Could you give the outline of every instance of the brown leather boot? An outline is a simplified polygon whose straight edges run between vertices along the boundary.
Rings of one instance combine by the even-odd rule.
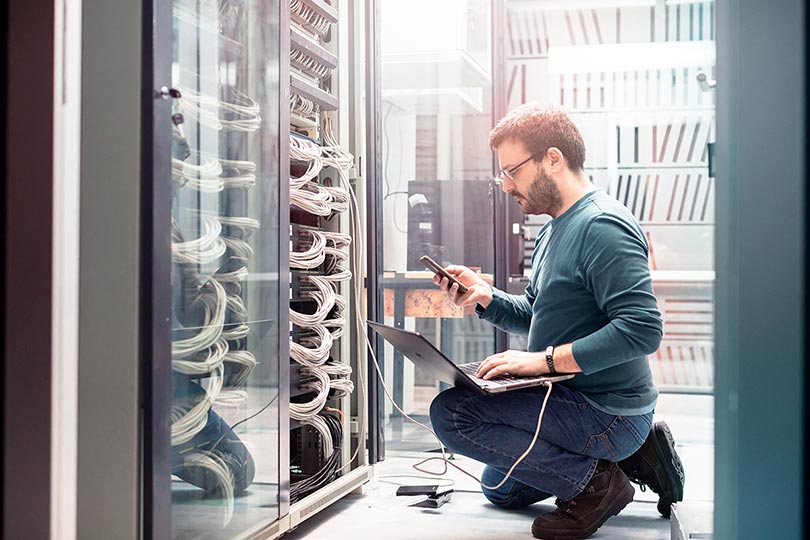
[[[674,439],[668,425],[662,421],[654,424],[645,442],[638,451],[626,459],[617,463],[631,481],[640,485],[643,492],[648,485],[659,496],[658,509],[663,517],[670,518],[672,503],[683,500],[685,477],[683,465],[675,449]]]
[[[587,487],[580,494],[570,501],[556,500],[557,509],[534,520],[531,533],[537,538],[548,540],[576,540],[588,538],[610,517],[617,514],[631,502],[635,491],[627,477],[615,463],[599,460],[596,470]]]

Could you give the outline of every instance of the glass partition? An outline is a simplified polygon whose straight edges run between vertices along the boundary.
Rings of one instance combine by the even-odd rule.
[[[278,110],[279,94],[278,55],[278,5],[252,0],[174,0],[173,9],[172,85],[180,94],[174,98],[172,137],[172,211],[171,234],[172,270],[172,396],[171,419],[172,470],[171,501],[172,539],[230,539],[259,524],[278,518],[278,367],[279,245]]]
[[[385,323],[420,332],[457,363],[476,361],[494,352],[494,328],[478,319],[474,313],[454,307],[432,283],[432,275],[418,260],[424,254],[443,264],[466,264],[491,281],[494,271],[493,242],[492,155],[487,144],[491,126],[491,6],[488,0],[419,1],[407,2],[383,0],[380,7],[382,81],[381,98],[383,173],[383,243],[380,247],[382,261]],[[420,420],[427,421],[429,403],[441,388],[438,382],[417,370],[387,344],[384,355],[386,382],[400,406]],[[384,416],[387,432],[387,451],[412,448],[424,449],[438,446],[429,433],[403,421],[387,401]]]

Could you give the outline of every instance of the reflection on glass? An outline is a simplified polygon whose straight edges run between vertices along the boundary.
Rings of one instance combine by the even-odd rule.
[[[489,0],[471,0],[398,2],[386,0],[381,3],[383,170],[383,280],[386,322],[421,332],[457,363],[480,360],[494,351],[494,332],[492,327],[449,303],[442,292],[434,287],[431,274],[418,260],[424,254],[443,264],[462,264],[479,271],[491,281],[493,272],[493,220],[491,154],[488,147],[488,134],[491,127],[491,8]],[[393,389],[393,395],[406,411],[427,422],[428,405],[440,388],[439,383],[416,369],[398,353],[386,345],[386,384]],[[413,446],[420,448],[437,444],[429,434],[402,422],[387,402],[384,415],[390,431],[387,451]]]
[[[277,157],[272,154],[272,142],[279,134],[271,104],[278,101],[277,85],[266,84],[278,76],[267,70],[267,59],[279,54],[271,48],[278,23],[265,2],[236,0],[174,0],[173,11],[172,84],[181,94],[174,104],[172,142],[172,338],[173,400],[171,409],[172,481],[172,538],[229,539],[261,522],[278,518],[277,353],[278,259],[278,186]]]

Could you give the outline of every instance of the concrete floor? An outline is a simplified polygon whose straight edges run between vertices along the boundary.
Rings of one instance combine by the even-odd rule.
[[[305,522],[283,538],[290,540],[306,539],[311,540],[372,540],[457,539],[461,540],[531,538],[531,522],[536,516],[553,509],[552,501],[539,503],[524,511],[509,511],[499,510],[487,502],[473,480],[453,469],[443,480],[410,476],[420,474],[410,467],[425,457],[433,457],[436,453],[414,452],[399,452],[375,466],[375,478],[363,487],[362,493],[349,495]],[[675,435],[678,451],[685,466],[687,477],[685,500],[710,506],[713,496],[713,402],[711,396],[662,395],[656,413],[656,420],[666,420]],[[618,516],[610,519],[592,538],[662,540],[670,538],[670,522],[660,517],[656,509],[657,497],[649,491],[642,492],[637,489],[635,500]],[[450,502],[438,509],[424,509],[406,506],[414,501],[395,496],[397,484],[441,483],[451,484],[456,492]],[[483,465],[459,456],[457,464],[479,476]],[[424,441],[425,448],[433,448],[428,433]]]

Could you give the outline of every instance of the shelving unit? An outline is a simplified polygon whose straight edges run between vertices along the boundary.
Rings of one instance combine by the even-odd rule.
[[[706,393],[712,392],[713,340],[712,248],[714,223],[715,185],[709,171],[709,145],[714,139],[714,92],[702,90],[696,76],[702,73],[714,78],[714,2],[704,1],[639,6],[631,3],[563,9],[539,2],[507,1],[507,77],[510,108],[524,102],[535,101],[558,104],[568,112],[583,134],[587,148],[586,170],[592,182],[623,203],[639,221],[647,235],[654,286],[664,320],[665,333],[661,347],[650,359],[656,383],[663,391]],[[527,216],[523,226],[529,231],[524,246],[524,267],[529,269],[534,238],[547,217]]]

